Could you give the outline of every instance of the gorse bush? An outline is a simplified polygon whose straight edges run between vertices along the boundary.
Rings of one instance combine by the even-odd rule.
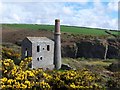
[[[68,89],[77,90],[75,89],[82,90],[90,89],[93,90],[99,90],[107,88],[120,88],[120,82],[119,77],[120,79],[120,73],[118,72],[116,72],[110,75],[108,79],[108,80],[104,78],[96,73],[94,73],[89,70],[85,68],[81,70],[48,70],[44,71],[42,68],[34,69],[29,68],[30,63],[31,65],[32,58],[30,57],[23,59],[25,60],[20,60],[20,54],[17,53],[13,50],[9,48],[3,48],[2,50],[2,54],[3,58],[4,59],[0,60],[0,73],[2,73],[0,81],[0,85],[1,85],[0,89],[5,90],[20,90],[24,89],[29,90],[59,90],[57,89],[63,90],[61,89],[70,90]],[[6,59],[9,58],[11,59]]]
[[[30,69],[28,66],[29,63],[31,62],[32,58],[28,57],[30,58],[26,58],[20,62],[19,66],[14,64],[13,60],[9,59],[5,59],[0,61],[2,65],[2,68],[1,66],[0,70],[2,73],[2,78],[0,79],[1,89],[13,89],[17,90],[21,89],[42,90],[48,90],[65,89],[86,89],[86,88],[90,89],[99,90],[103,88],[103,86],[99,83],[101,82],[101,78],[98,75],[94,74],[88,70],[86,69],[81,70],[77,71],[71,70],[60,71],[54,70],[49,70],[43,71],[43,69]]]
[[[21,57],[19,56],[21,55],[13,50],[14,49],[4,47],[2,49],[2,56],[5,58],[11,58],[12,59]]]
[[[11,48],[2,47],[2,59],[7,59],[8,58],[13,60],[16,65],[17,63],[17,66],[20,62],[20,57],[21,55],[17,52],[16,52]]]

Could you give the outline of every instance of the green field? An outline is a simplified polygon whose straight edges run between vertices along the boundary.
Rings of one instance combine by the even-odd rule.
[[[66,32],[76,34],[91,35],[108,35],[105,31],[107,30],[105,29],[91,28],[83,27],[71,26],[67,26],[61,25],[61,31],[62,33]],[[16,29],[23,29],[38,30],[44,30],[53,31],[54,29],[54,25],[45,25],[31,24],[2,24],[2,27],[4,27]],[[120,32],[112,30],[113,31],[108,31],[112,34],[118,35]]]

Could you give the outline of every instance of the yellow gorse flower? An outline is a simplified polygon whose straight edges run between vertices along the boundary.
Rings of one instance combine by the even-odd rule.
[[[30,88],[30,84],[31,86],[30,81],[25,81],[25,83],[28,87],[29,88]]]
[[[3,90],[6,86],[7,85],[1,85],[1,87]]]
[[[7,80],[7,78],[6,77],[2,77],[4,78],[0,79],[2,82],[6,82]]]
[[[6,73],[8,71],[6,70],[3,72]]]
[[[97,77],[96,76],[96,75],[86,69],[85,69],[78,71],[71,70],[67,70],[60,72],[62,71],[55,71],[57,70],[49,71],[50,70],[45,71],[42,69],[31,69],[27,67],[27,65],[30,61],[31,63],[32,58],[27,58],[24,60],[22,60],[19,66],[14,64],[13,60],[9,59],[2,60],[0,61],[3,65],[2,69],[1,71],[3,72],[3,76],[0,80],[1,88],[4,89],[23,89],[38,88],[42,90],[50,90],[59,88],[63,88],[64,87],[68,89],[82,89],[91,88],[91,89],[95,87],[96,88],[101,88],[103,87],[99,85],[97,81],[101,78]]]
[[[46,89],[44,88],[49,89],[50,87],[50,85],[48,83],[44,82],[44,79],[41,83],[40,81],[40,87],[42,87],[42,89]]]
[[[26,85],[22,83],[21,82],[21,87],[19,88],[26,89],[27,87],[27,85]]]
[[[9,66],[11,64],[7,63],[4,63],[5,66]]]
[[[13,80],[14,79],[10,79],[7,81],[8,84],[12,84]]]

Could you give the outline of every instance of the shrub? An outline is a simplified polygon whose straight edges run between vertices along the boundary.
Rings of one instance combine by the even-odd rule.
[[[114,89],[112,88],[116,89],[120,88],[120,72],[115,72],[107,82],[107,87],[111,88]]]
[[[30,69],[28,66],[32,59],[31,58],[27,58],[23,60],[22,59],[19,66],[14,64],[13,60],[9,59],[2,60],[0,61],[2,64],[2,68],[0,69],[2,73],[2,78],[0,79],[1,89],[34,89],[44,90],[59,89],[87,89],[85,88],[99,90],[104,87],[100,84],[101,78],[95,74],[94,74],[90,71],[86,69],[80,70],[79,71],[71,70],[59,71],[55,70],[49,71],[51,70],[43,71],[43,70],[39,68],[40,69]]]
[[[14,63],[18,65],[20,63],[20,59],[18,58],[20,58],[20,54],[14,51],[13,49],[4,47],[2,49],[2,57],[3,59],[7,59],[8,58],[13,60],[14,62]]]

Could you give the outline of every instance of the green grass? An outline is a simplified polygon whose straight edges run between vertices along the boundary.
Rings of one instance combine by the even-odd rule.
[[[75,34],[91,35],[108,35],[105,31],[107,30],[105,29],[91,28],[82,27],[72,26],[67,26],[61,25],[61,32],[65,32]],[[2,24],[3,27],[17,29],[22,29],[37,30],[44,30],[53,31],[54,29],[54,25],[44,25],[30,24]],[[118,35],[119,32],[112,30],[113,31],[108,31],[111,32],[113,34]]]

